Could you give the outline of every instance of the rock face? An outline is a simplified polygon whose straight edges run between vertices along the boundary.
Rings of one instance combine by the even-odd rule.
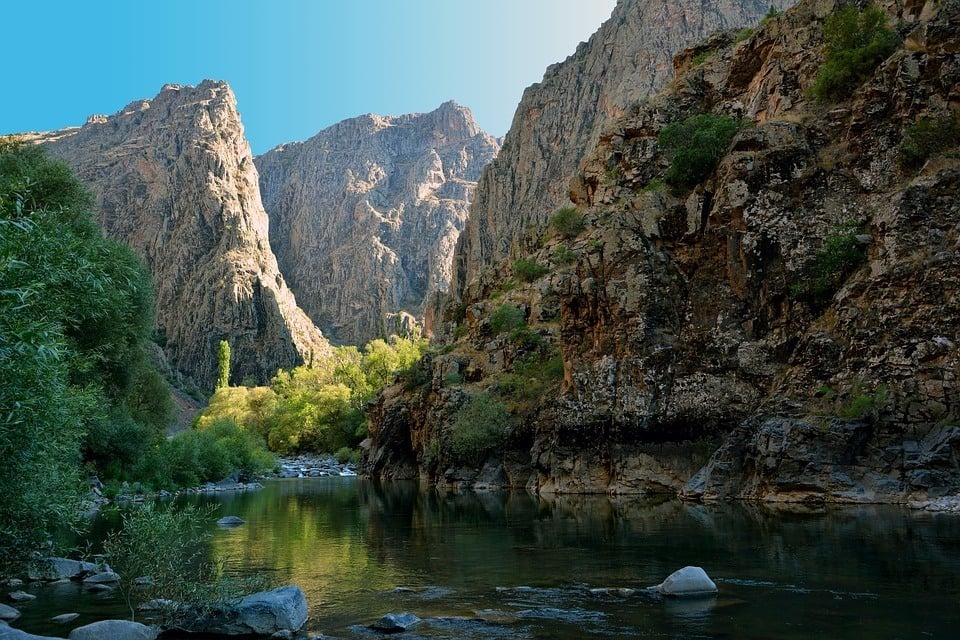
[[[282,145],[255,159],[264,206],[270,216],[271,242],[281,269],[302,307],[333,341],[358,345],[401,328],[406,314],[422,318],[429,298],[447,290],[451,277],[452,252],[463,226],[480,170],[492,160],[499,148],[498,141],[478,129],[469,110],[449,101],[431,113],[389,117],[366,115],[336,124],[304,142]]]
[[[442,484],[519,484],[542,492],[679,493],[693,499],[741,498],[808,502],[925,502],[960,493],[957,373],[960,368],[960,260],[960,166],[955,147],[933,155],[919,166],[904,161],[904,143],[920,117],[940,124],[946,134],[956,124],[960,77],[960,3],[892,3],[886,7],[904,42],[844,99],[823,105],[809,100],[806,92],[822,64],[823,20],[843,4],[827,0],[809,0],[769,21],[744,39],[724,32],[676,56],[674,87],[610,123],[571,184],[571,195],[584,229],[543,235],[523,256],[546,268],[487,299],[469,297],[451,313],[444,334],[451,343],[423,364],[425,384],[415,390],[389,389],[373,408],[365,470],[373,475],[424,476]],[[670,189],[660,182],[672,159],[656,138],[667,125],[705,112],[747,119],[714,168],[689,189]],[[479,470],[452,438],[478,397],[506,412],[498,438],[488,438]]]
[[[789,0],[739,0],[655,2],[650,0],[620,0],[607,22],[568,59],[547,69],[541,82],[526,89],[498,157],[482,175],[473,207],[455,254],[454,294],[466,301],[484,297],[503,279],[503,261],[520,256],[525,243],[533,242],[555,209],[568,203],[568,184],[584,157],[595,146],[603,129],[613,120],[666,85],[673,77],[672,54],[705,38],[714,31],[755,25],[772,7],[783,9],[793,3]],[[536,232],[533,238],[526,231],[531,228]]]
[[[205,81],[196,87],[168,85],[153,99],[137,101],[110,117],[91,117],[83,127],[41,135],[37,140],[73,167],[95,195],[104,233],[128,244],[142,256],[154,277],[156,292],[156,332],[170,363],[201,385],[211,389],[216,377],[218,341],[227,339],[232,349],[232,378],[236,383],[249,376],[264,382],[280,367],[290,367],[330,348],[325,339],[297,305],[280,272],[268,241],[268,218],[261,205],[257,173],[230,87],[224,82]]]

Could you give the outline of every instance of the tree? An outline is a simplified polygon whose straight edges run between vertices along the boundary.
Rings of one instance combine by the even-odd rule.
[[[229,386],[231,350],[229,344],[226,340],[219,341],[218,356],[218,378],[216,388],[221,389]]]

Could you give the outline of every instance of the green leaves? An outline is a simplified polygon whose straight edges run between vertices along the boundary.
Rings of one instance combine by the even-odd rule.
[[[729,146],[740,125],[737,120],[725,115],[708,113],[696,115],[680,122],[670,124],[661,131],[658,137],[658,144],[672,155],[671,164],[664,177],[665,182],[676,188],[689,189],[703,181],[712,173]]]

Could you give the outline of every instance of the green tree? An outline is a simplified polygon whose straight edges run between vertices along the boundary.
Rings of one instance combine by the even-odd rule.
[[[229,386],[231,352],[229,343],[225,340],[220,340],[218,348],[218,379],[216,385],[217,390]]]
[[[689,189],[703,181],[711,174],[726,151],[740,126],[737,120],[725,115],[706,113],[693,116],[683,121],[670,124],[661,131],[658,137],[658,144],[672,155],[671,163],[664,177],[665,182],[676,188]]]

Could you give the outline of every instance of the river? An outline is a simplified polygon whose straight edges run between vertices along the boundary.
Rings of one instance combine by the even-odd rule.
[[[217,517],[236,514],[247,523],[231,530],[213,527],[212,551],[228,558],[228,568],[236,573],[263,572],[279,583],[293,583],[303,588],[311,608],[307,631],[340,638],[377,638],[365,627],[387,612],[410,612],[425,620],[401,638],[502,638],[506,639],[653,638],[799,639],[804,638],[960,638],[960,516],[876,506],[835,507],[813,514],[749,504],[696,505],[667,500],[591,496],[535,497],[522,492],[478,494],[423,491],[411,484],[378,484],[350,477],[269,481],[261,491],[197,498],[217,505]],[[35,633],[67,635],[64,629],[46,621],[50,616],[74,610],[82,616],[73,625],[125,615],[117,596],[84,594],[76,584],[33,588],[39,599],[21,606],[24,615],[15,625]],[[669,573],[686,565],[701,565],[718,584],[719,596],[703,600],[654,603],[636,594],[603,590],[607,588],[640,589],[661,582]]]

